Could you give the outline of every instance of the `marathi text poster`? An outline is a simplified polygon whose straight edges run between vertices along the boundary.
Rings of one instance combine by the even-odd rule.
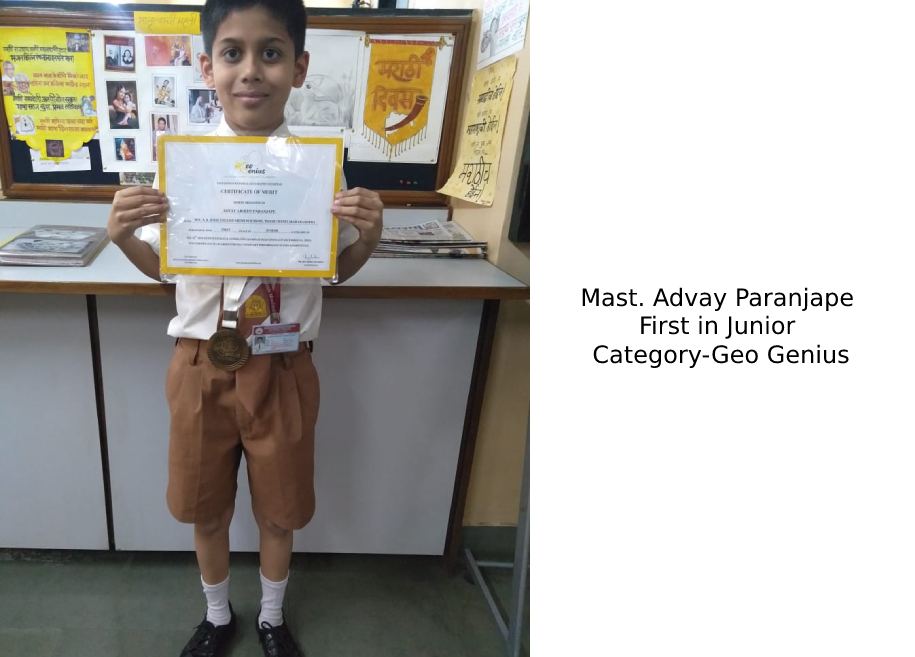
[[[355,161],[383,161],[425,163],[437,162],[454,38],[450,35],[387,35],[380,37],[366,35],[368,54],[363,60],[362,80],[350,144],[349,159]]]
[[[59,161],[69,158],[72,152],[79,149],[95,135],[97,129],[95,92],[88,30],[64,28],[20,28],[0,27],[0,67],[2,71],[2,95],[11,135],[25,142],[43,158]]]
[[[457,167],[449,179],[439,192],[476,203],[489,206],[493,201],[500,157],[504,126],[517,60],[514,56],[502,60],[483,70],[476,73],[473,80],[463,127],[462,127]]]

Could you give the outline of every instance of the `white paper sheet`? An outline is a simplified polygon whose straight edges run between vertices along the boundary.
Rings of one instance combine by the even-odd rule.
[[[33,173],[51,173],[75,171],[87,171],[91,170],[91,165],[89,151],[88,147],[85,146],[73,152],[70,158],[58,162],[51,160],[42,159],[39,151],[30,148],[32,167]]]
[[[483,11],[478,49],[477,70],[482,69],[503,58],[519,51],[524,47],[529,10],[529,0],[485,0]]]

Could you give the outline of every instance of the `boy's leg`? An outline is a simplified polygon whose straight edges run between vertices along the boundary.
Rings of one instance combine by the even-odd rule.
[[[269,381],[266,387],[255,388],[268,393],[245,403],[239,378],[239,397],[250,412],[250,421],[242,413],[242,440],[244,445],[254,514],[259,529],[262,591],[261,609],[257,624],[259,639],[266,657],[297,657],[301,654],[283,616],[283,602],[288,578],[294,530],[306,525],[314,513],[314,431],[319,402],[318,378],[308,350],[303,345],[298,352],[257,362],[264,371],[261,382]],[[253,376],[257,370],[249,369],[247,374]]]
[[[260,542],[260,564],[262,574],[271,581],[280,581],[285,579],[288,575],[293,543],[293,532],[278,526],[274,523],[266,519],[256,517],[259,530]]]
[[[283,624],[283,603],[288,576],[292,550],[293,532],[278,526],[274,523],[256,515],[260,539],[260,575],[262,587],[261,607],[258,619],[258,627],[265,621],[274,627]]]
[[[196,522],[194,526],[195,550],[201,574],[201,583],[207,604],[206,616],[182,651],[180,657],[196,657],[200,656],[217,657],[223,654],[235,628],[235,619],[229,600],[229,528],[234,510],[234,504],[223,513],[208,521]]]
[[[229,605],[229,529],[234,511],[234,506],[228,509],[226,513],[210,521],[195,523],[194,532],[196,556],[201,573],[201,581],[207,602],[206,620],[215,626],[228,625],[231,620],[231,611]]]
[[[206,583],[213,584],[224,581],[228,577],[229,571],[229,528],[234,512],[234,505],[223,514],[209,521],[195,523],[194,530],[195,551],[202,578]]]
[[[166,394],[171,415],[169,454],[169,480],[167,498],[169,510],[178,521],[194,524],[195,551],[201,574],[201,583],[207,602],[206,615],[182,651],[180,657],[217,657],[224,653],[236,624],[229,601],[229,528],[233,515],[237,473],[241,451],[239,432],[234,420],[234,375],[216,369],[200,358],[201,344],[205,354],[206,342],[182,338],[178,342],[167,377]]]
[[[260,556],[261,568],[260,577],[262,588],[261,607],[257,622],[259,638],[265,657],[303,657],[286,624],[283,614],[283,602],[288,579],[292,548],[293,532],[277,525],[255,512],[260,534]]]

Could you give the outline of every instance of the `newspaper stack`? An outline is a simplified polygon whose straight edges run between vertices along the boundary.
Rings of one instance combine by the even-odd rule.
[[[424,258],[485,258],[487,243],[474,240],[464,228],[452,221],[441,222],[436,219],[417,225],[405,226],[383,227],[381,240],[374,253],[374,257],[393,258],[419,257]]]
[[[8,241],[0,246],[0,265],[65,266],[87,266],[107,242],[107,233],[105,228],[58,225],[36,225]]]

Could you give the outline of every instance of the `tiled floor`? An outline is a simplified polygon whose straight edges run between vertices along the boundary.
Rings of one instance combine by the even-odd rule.
[[[192,553],[93,553],[0,551],[0,657],[176,657],[202,617],[205,606]],[[308,657],[505,657],[504,647],[480,590],[461,575],[448,576],[438,558],[341,555],[295,555],[286,600],[286,618]],[[231,597],[240,625],[229,654],[256,657],[261,654],[254,628],[260,593],[256,554],[232,554]],[[512,571],[493,571],[491,579],[498,595],[508,602]]]

